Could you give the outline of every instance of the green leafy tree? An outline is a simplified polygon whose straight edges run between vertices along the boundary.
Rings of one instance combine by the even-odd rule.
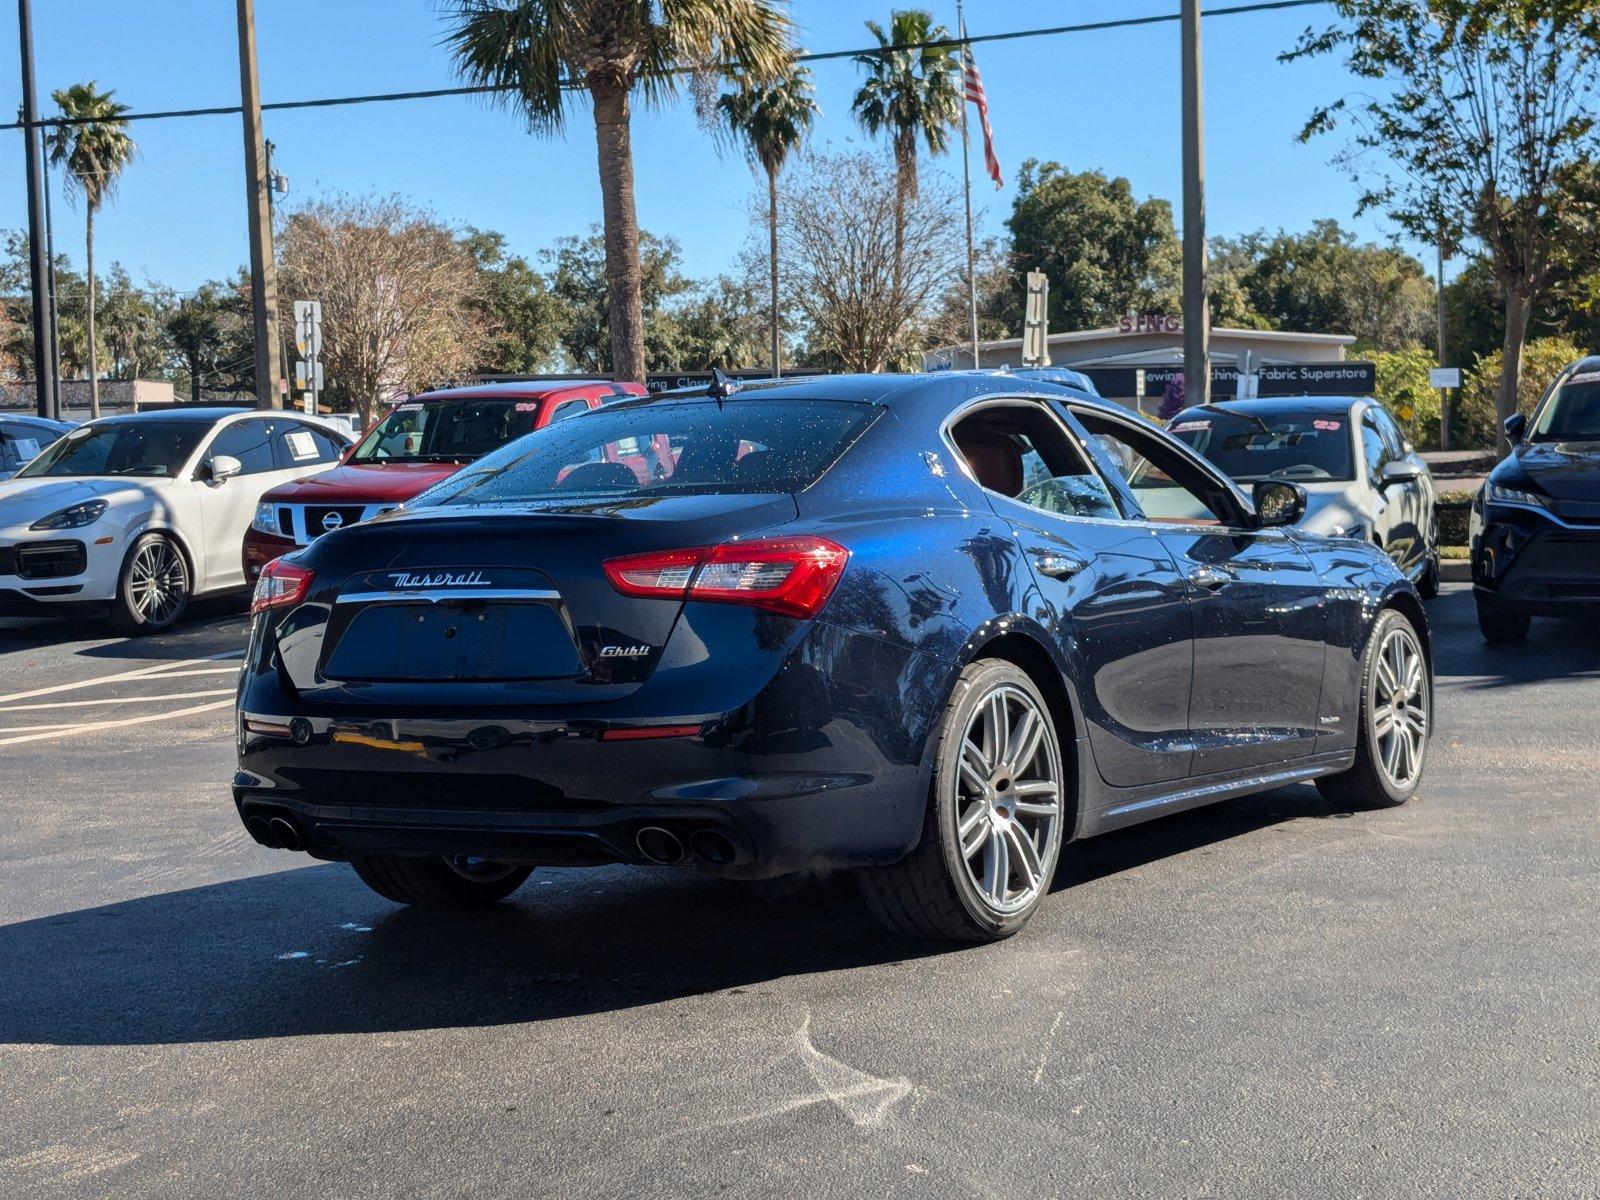
[[[205,389],[233,392],[239,390],[238,372],[247,358],[253,374],[253,333],[245,319],[236,285],[217,281],[206,281],[193,294],[181,298],[165,317],[166,334],[173,351],[182,361],[191,400],[200,401]]]
[[[604,285],[608,264],[605,235],[598,229],[587,237],[563,237],[545,255],[551,264],[548,284],[568,316],[560,341],[571,363],[579,370],[612,374],[615,340],[608,335],[612,325],[611,293]],[[681,273],[681,251],[675,239],[657,237],[642,229],[638,234],[639,287],[647,370],[676,367],[678,354],[672,319],[675,302],[693,292],[695,283]]]
[[[1137,201],[1127,178],[1109,178],[1101,171],[1072,172],[1059,164],[1029,159],[1021,165],[1012,214],[1006,223],[1011,235],[1013,262],[1016,270],[1042,270],[1050,280],[1049,319],[1052,330],[1075,330],[1109,326],[1127,312],[1178,313],[1181,309],[1181,252],[1169,202],[1157,198]],[[1024,301],[1021,288],[1012,288],[1003,296],[994,314],[1011,330],[1022,326]]]
[[[1321,31],[1309,30],[1285,59],[1337,54],[1368,89],[1360,96],[1336,100],[1312,114],[1301,135],[1305,140],[1346,123],[1352,128],[1350,147],[1339,158],[1362,188],[1360,210],[1380,209],[1420,240],[1477,245],[1502,287],[1505,313],[1497,409],[1502,418],[1517,408],[1530,314],[1568,252],[1594,237],[1598,206],[1582,170],[1597,148],[1595,116],[1600,85],[1600,4],[1593,0],[1336,0],[1340,22]]]
[[[819,111],[814,99],[810,73],[804,67],[793,67],[779,80],[766,86],[749,79],[742,70],[731,73],[736,89],[719,97],[717,107],[729,133],[742,143],[752,164],[765,174],[768,196],[769,307],[771,370],[774,377],[782,374],[779,284],[779,205],[778,178],[786,162],[805,140]]]
[[[113,263],[102,288],[98,290],[97,320],[109,357],[108,372],[113,379],[161,378],[167,374],[171,352],[165,324],[166,318],[176,301],[169,289],[150,282],[143,286],[135,284],[121,263]]]
[[[754,291],[747,282],[724,275],[713,279],[676,306],[669,319],[672,362],[662,364],[669,369],[696,370],[714,366],[731,369],[755,366],[762,360],[770,327],[762,318],[761,305]]]
[[[718,71],[738,62],[755,83],[776,81],[791,63],[790,21],[783,7],[774,0],[515,0],[446,0],[448,31],[444,37],[461,75],[473,83],[497,89],[495,98],[522,115],[535,134],[558,134],[564,125],[569,103],[579,89],[587,92],[593,108],[602,196],[610,363],[622,379],[642,379],[646,370],[646,336],[640,239],[634,198],[631,107],[635,94],[651,105],[672,97],[687,70]]]
[[[93,81],[52,92],[61,116],[76,123],[52,126],[45,141],[51,163],[65,166],[70,193],[83,197],[86,225],[86,364],[90,385],[91,419],[100,415],[95,317],[94,222],[97,211],[112,195],[122,173],[135,157],[136,145],[126,131],[126,106],[114,100],[112,91],[98,92]]]
[[[935,157],[947,151],[953,131],[959,126],[964,92],[960,58],[956,46],[927,45],[951,38],[948,27],[934,24],[933,15],[924,9],[892,10],[888,34],[876,20],[865,24],[882,49],[855,56],[855,62],[868,73],[853,99],[852,110],[865,131],[874,136],[885,134],[891,142],[896,168],[895,264],[903,257],[907,207],[916,200],[919,190],[919,142]]]
[[[1354,235],[1342,229],[1336,220],[1318,220],[1307,233],[1250,234],[1221,244],[1220,261],[1227,264],[1249,310],[1261,317],[1268,327],[1298,331],[1353,334],[1361,344],[1375,349],[1394,350],[1435,340],[1435,287],[1421,262],[1395,247],[1358,243]]]
[[[471,229],[460,240],[476,264],[484,285],[480,297],[474,300],[492,331],[475,374],[516,374],[542,372],[555,364],[561,354],[561,340],[571,318],[565,303],[552,292],[546,280],[525,258],[507,252],[505,237],[501,233]]]

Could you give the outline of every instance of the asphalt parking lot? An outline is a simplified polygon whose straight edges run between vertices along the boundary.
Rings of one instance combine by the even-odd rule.
[[[255,846],[230,806],[232,670],[246,621],[236,607],[211,604],[169,636],[119,642],[91,624],[0,623],[0,1196],[609,1196],[754,1195],[1584,1196],[1600,1194],[1600,631],[1538,622],[1527,646],[1490,650],[1479,642],[1466,589],[1452,584],[1432,607],[1438,666],[1437,734],[1422,795],[1403,810],[1353,813],[1330,807],[1309,785],[1225,804],[1068,849],[1049,905],[1025,934],[999,946],[955,951],[896,942],[874,932],[845,879],[751,889],[671,870],[539,871],[508,906],[472,917],[402,910],[372,895],[347,869]]]

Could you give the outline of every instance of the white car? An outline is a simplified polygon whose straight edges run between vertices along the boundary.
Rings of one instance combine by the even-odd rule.
[[[0,480],[7,479],[72,428],[75,424],[26,414],[0,412]]]
[[[1218,402],[1181,411],[1168,425],[1168,431],[1201,453],[1236,481],[1247,484],[1259,479],[1285,480],[1302,485],[1308,494],[1307,510],[1298,527],[1327,536],[1355,538],[1377,544],[1412,578],[1425,599],[1437,595],[1439,582],[1438,532],[1435,511],[1437,491],[1429,469],[1383,406],[1368,398],[1300,397]]]
[[[214,407],[181,407],[99,420],[74,428],[0,487],[0,615],[105,615],[120,633],[148,633],[169,627],[182,616],[191,597],[246,586],[240,545],[264,491],[334,466],[350,441],[326,424],[291,413]]]

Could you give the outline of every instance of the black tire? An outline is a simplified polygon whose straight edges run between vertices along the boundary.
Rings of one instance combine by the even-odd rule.
[[[1431,668],[1421,634],[1403,612],[1386,608],[1376,620],[1363,655],[1356,758],[1352,766],[1340,774],[1321,777],[1314,782],[1327,800],[1348,809],[1374,809],[1404,805],[1415,793],[1422,777],[1433,726],[1433,684]],[[1421,710],[1424,724],[1414,770],[1407,779],[1397,781],[1383,763],[1384,750],[1377,722],[1385,707],[1380,702],[1380,654],[1392,635],[1402,629],[1408,633],[1420,657]]]
[[[113,630],[124,636],[137,636],[161,632],[175,625],[184,615],[192,594],[193,584],[187,560],[176,543],[161,533],[147,533],[138,538],[129,549],[119,574],[116,593],[107,619]],[[156,579],[158,595],[149,591],[145,580]]]
[[[981,660],[966,667],[959,678],[937,735],[933,781],[921,841],[905,859],[886,867],[864,868],[855,874],[869,911],[891,932],[911,938],[973,942],[995,941],[1014,935],[1028,923],[1049,890],[1072,810],[1061,745],[1048,704],[1027,674],[1007,661]],[[1044,728],[1036,748],[1014,772],[996,756],[988,802],[1003,818],[990,826],[998,831],[1011,821],[1033,849],[1039,869],[1030,896],[1009,910],[993,905],[970,875],[972,852],[963,855],[958,825],[963,805],[969,813],[986,802],[960,796],[963,744],[983,705],[996,696],[1026,712],[1018,694],[1029,697]],[[1049,776],[1055,783],[1055,819],[1025,814],[1019,806],[1040,807],[1033,790]],[[1034,874],[1030,864],[999,868],[999,893],[1007,898],[1013,870],[1021,881]],[[1024,850],[1012,834],[996,833],[993,840],[1006,843],[1002,863],[1016,853],[1020,865]],[[987,839],[975,843],[988,864]]]
[[[1425,570],[1418,580],[1416,586],[1421,597],[1425,600],[1433,600],[1439,595],[1441,584],[1441,568],[1438,553],[1431,553]]]
[[[1527,637],[1531,623],[1529,615],[1510,612],[1498,607],[1479,596],[1476,601],[1477,617],[1480,632],[1485,642],[1495,645],[1521,642]]]
[[[478,868],[482,877],[472,878],[472,869],[465,864],[459,867],[442,857],[430,858],[379,855],[353,859],[351,865],[363,882],[384,898],[403,904],[431,907],[459,908],[487,906],[501,901],[517,890],[531,874],[533,868],[486,864]]]

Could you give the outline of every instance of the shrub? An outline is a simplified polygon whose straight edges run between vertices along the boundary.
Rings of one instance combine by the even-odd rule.
[[[1421,346],[1413,344],[1401,350],[1372,352],[1368,355],[1376,367],[1376,397],[1402,426],[1413,443],[1420,447],[1435,447],[1439,444],[1440,393],[1429,385],[1429,371],[1436,364],[1432,352]]]
[[[1495,444],[1497,425],[1496,402],[1502,370],[1503,351],[1497,350],[1479,358],[1465,376],[1456,407],[1457,418],[1453,440],[1459,445],[1469,447],[1489,447]],[[1582,356],[1580,348],[1564,337],[1550,337],[1529,342],[1525,349],[1518,398],[1518,411],[1529,414],[1553,379],[1563,368]]]

